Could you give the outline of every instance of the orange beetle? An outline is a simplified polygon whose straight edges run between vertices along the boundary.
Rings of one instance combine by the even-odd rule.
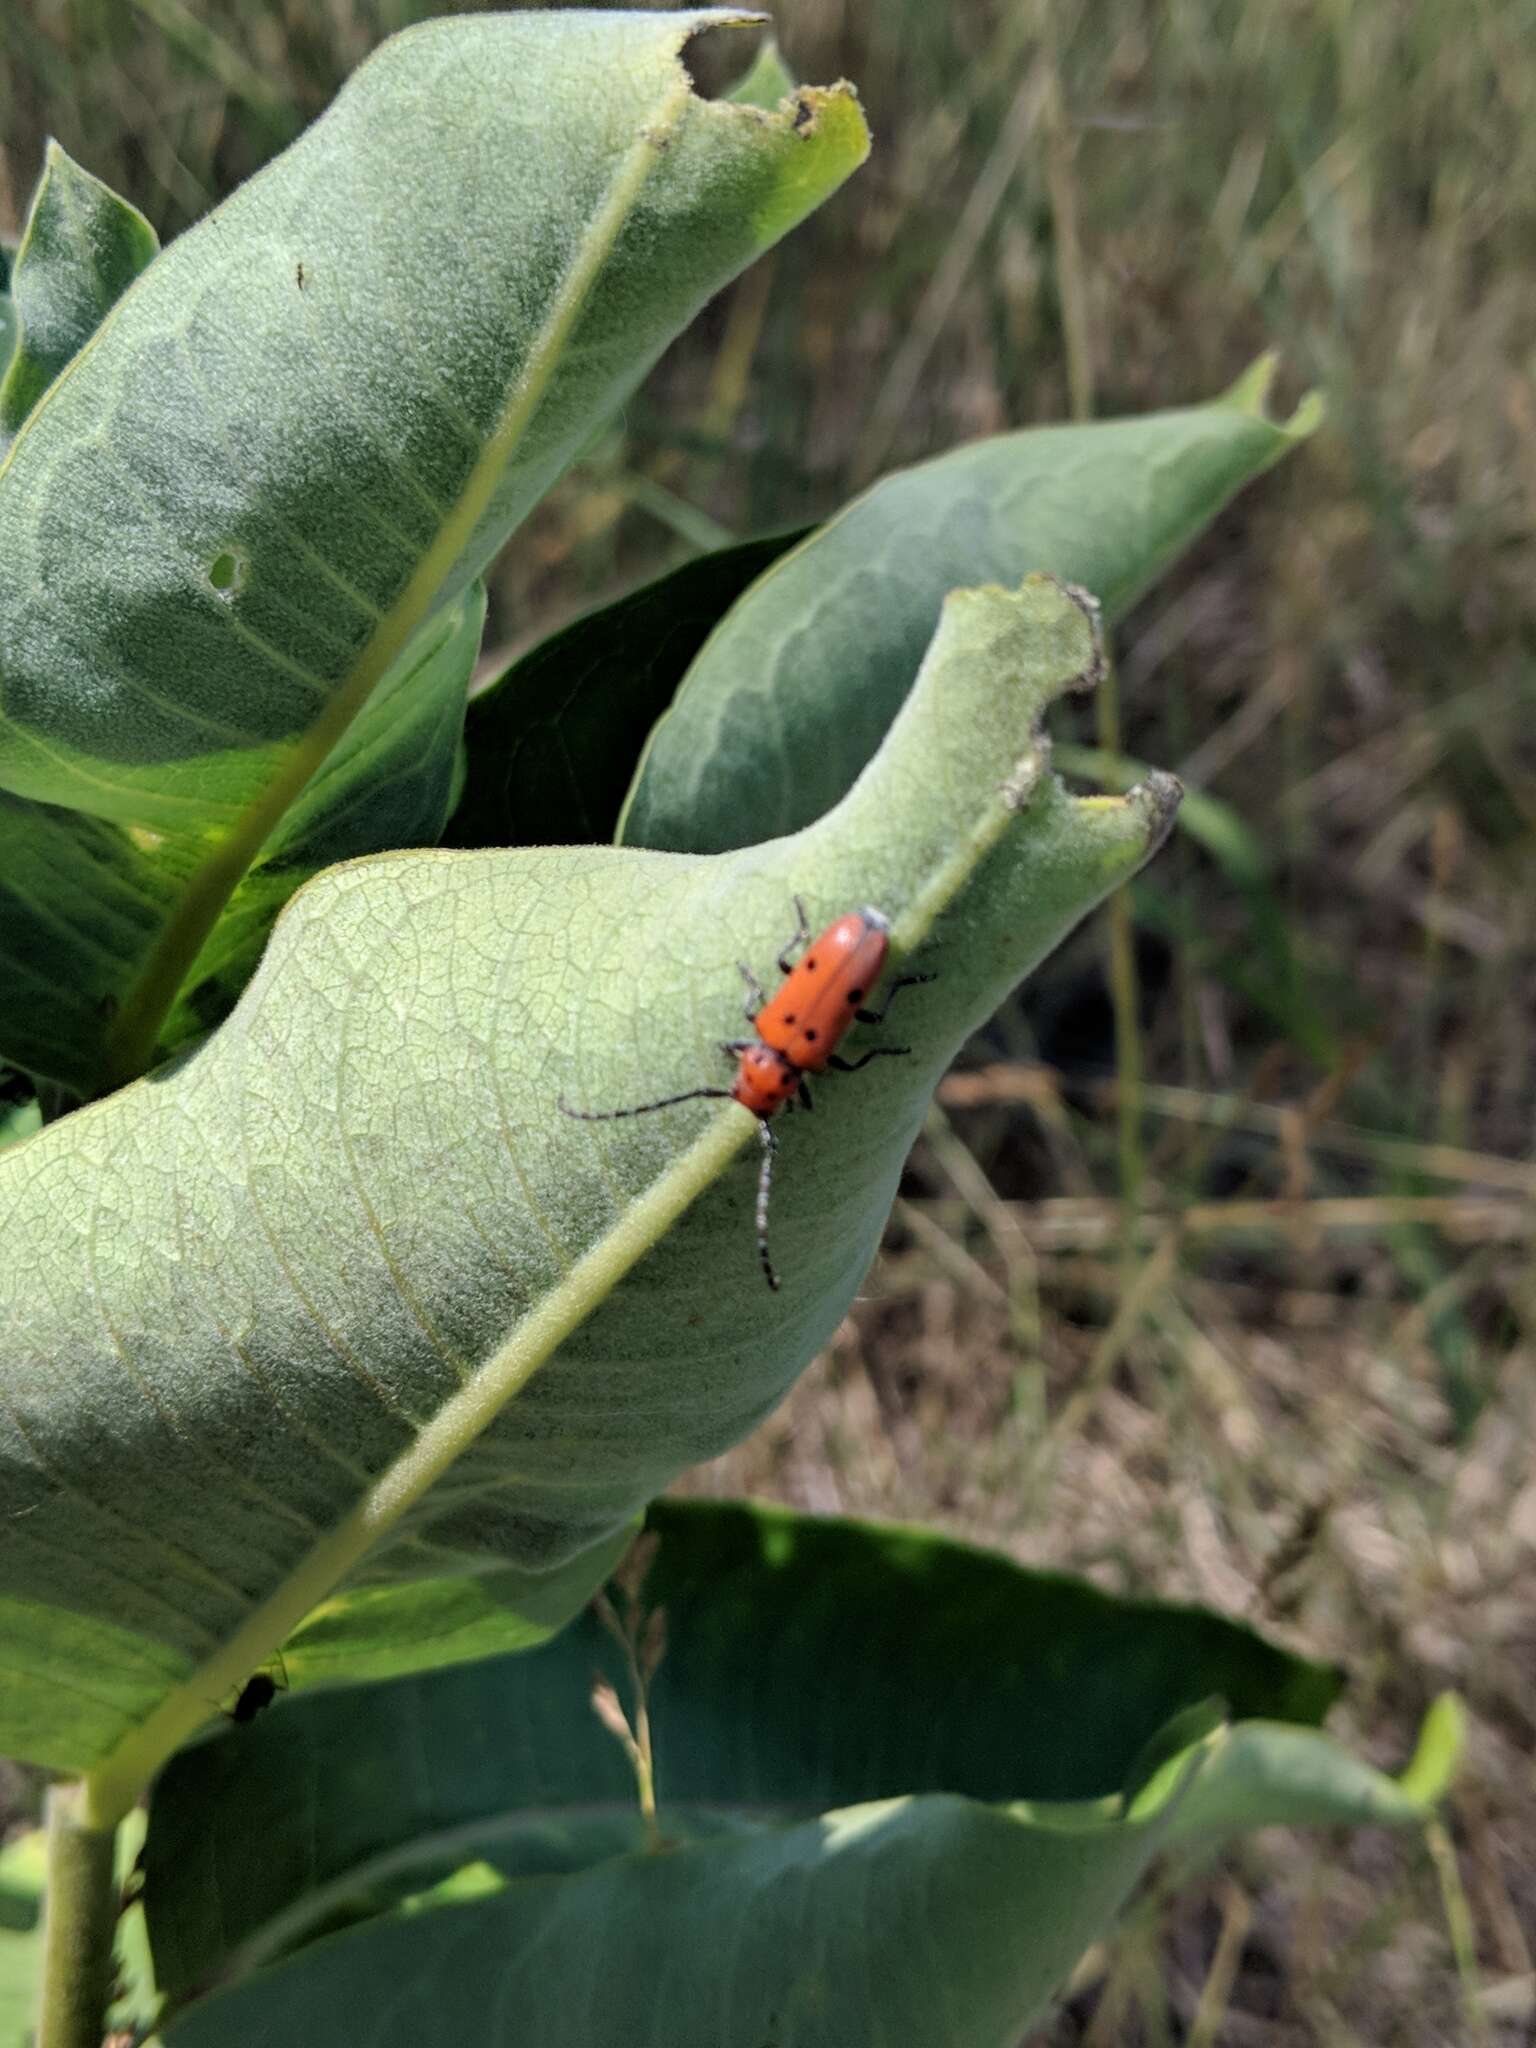
[[[890,920],[872,906],[842,915],[813,940],[802,900],[794,897],[798,921],[796,933],[777,958],[785,980],[770,1000],[749,966],[739,963],[750,993],[745,1014],[756,1030],[755,1038],[724,1042],[722,1050],[737,1061],[737,1075],[731,1088],[703,1087],[632,1107],[606,1111],[581,1111],[559,1102],[564,1114],[591,1122],[645,1114],[694,1099],[733,1099],[757,1116],[764,1150],[759,1179],[756,1218],[759,1258],[769,1287],[776,1290],[780,1283],[768,1256],[767,1225],[772,1163],[778,1145],[768,1120],[797,1100],[807,1112],[813,1107],[805,1077],[832,1068],[852,1073],[881,1056],[907,1056],[909,1047],[876,1046],[851,1063],[837,1056],[837,1047],[855,1022],[880,1024],[900,988],[933,979],[928,974],[909,975],[893,984],[879,1012],[861,1007],[865,998],[882,973],[889,949]],[[789,958],[797,946],[806,947],[797,963]]]

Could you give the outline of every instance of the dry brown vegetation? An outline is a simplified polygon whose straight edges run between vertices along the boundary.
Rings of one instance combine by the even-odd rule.
[[[1347,1664],[1353,1681],[1337,1726],[1377,1762],[1400,1763],[1427,1699],[1452,1683],[1471,1707],[1472,1751],[1441,1837],[1260,1837],[1214,1870],[1169,1872],[1086,1968],[1042,2043],[1516,2043],[1536,2031],[1536,1487],[1532,1459],[1536,912],[1528,883],[1536,815],[1533,529],[1536,525],[1536,27],[1528,5],[1295,1],[781,0],[779,35],[799,76],[858,80],[878,138],[873,163],[815,222],[711,309],[605,443],[512,547],[497,586],[497,634],[510,643],[700,543],[815,517],[881,469],[1008,425],[1194,401],[1223,387],[1266,345],[1329,400],[1325,431],[1242,501],[1130,619],[1118,642],[1124,752],[1176,768],[1209,805],[1132,894],[1115,996],[1103,928],[1080,935],[992,1028],[949,1083],[910,1172],[885,1258],[833,1348],[756,1438],[690,1483],[932,1523],[1119,1587],[1198,1598]],[[46,129],[174,230],[287,138],[381,34],[423,10],[400,0],[19,0],[0,25],[0,226],[15,226]]]

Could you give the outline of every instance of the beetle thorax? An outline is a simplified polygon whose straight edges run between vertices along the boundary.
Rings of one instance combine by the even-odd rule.
[[[760,1117],[770,1116],[795,1094],[801,1078],[801,1070],[783,1054],[758,1041],[740,1054],[737,1076],[731,1092],[738,1102]]]

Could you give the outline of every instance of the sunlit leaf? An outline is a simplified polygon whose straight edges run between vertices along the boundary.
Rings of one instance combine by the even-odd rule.
[[[1039,569],[1092,589],[1112,619],[1179,553],[1238,489],[1280,459],[1316,424],[1317,406],[1309,401],[1287,425],[1271,422],[1263,406],[1274,364],[1266,360],[1220,400],[1204,406],[1091,425],[1034,428],[973,443],[879,482],[772,567],[732,608],[696,658],[650,744],[619,828],[624,843],[676,850],[721,851],[795,830],[822,814],[852,784],[894,716],[946,590],[990,578],[1007,585]]]

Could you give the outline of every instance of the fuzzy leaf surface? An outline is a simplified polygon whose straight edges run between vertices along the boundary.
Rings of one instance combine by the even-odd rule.
[[[278,911],[301,884],[330,862],[387,848],[436,844],[451,806],[467,686],[478,654],[484,615],[484,588],[477,585],[422,627],[230,891],[159,1027],[160,1043],[172,1050],[225,1016],[256,964]],[[98,1077],[104,1035],[197,878],[207,846],[200,832],[148,831],[0,791],[0,974],[9,998],[2,1013],[6,1055],[32,1075],[87,1094]]]
[[[13,1252],[0,1276],[0,1539],[6,1547],[0,1749],[92,1774],[93,1813],[108,1814],[338,1587],[565,1567],[602,1549],[677,1470],[734,1442],[776,1403],[841,1318],[875,1250],[903,1160],[943,1066],[1015,983],[1167,830],[1178,791],[1164,778],[1120,798],[1071,799],[1044,769],[1038,726],[1051,697],[1097,673],[1098,639],[1083,604],[1046,579],[951,596],[916,686],[875,762],[835,813],[797,837],[713,860],[590,847],[382,856],[329,869],[293,898],[233,1016],[193,1054],[0,1153],[0,1232]],[[816,922],[866,902],[891,915],[896,960],[921,947],[934,981],[902,996],[904,1057],[828,1083],[814,1116],[785,1127],[772,1232],[786,1285],[770,1296],[753,1254],[754,1120],[734,1104],[699,1102],[615,1123],[579,1123],[560,1109],[623,1107],[729,1078],[718,1044],[741,1030],[741,957],[770,975],[799,892]],[[403,1630],[396,1669],[421,1655]]]

